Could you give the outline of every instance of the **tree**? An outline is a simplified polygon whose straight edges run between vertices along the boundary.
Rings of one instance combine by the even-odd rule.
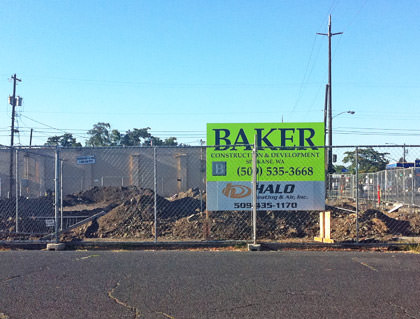
[[[177,140],[176,142],[176,137],[170,137],[163,140],[158,137],[153,136],[149,136],[151,137],[147,140],[145,142],[143,145],[148,146],[177,146],[178,144]]]
[[[89,130],[87,133],[91,137],[87,140],[86,145],[89,146],[112,146],[111,142],[110,135],[109,131],[111,127],[109,123],[99,122],[98,123],[93,125],[93,129]]]
[[[51,146],[57,146],[57,145],[65,147],[78,147],[82,146],[81,143],[77,142],[76,140],[71,133],[65,133],[64,135],[58,136],[49,137],[47,141],[44,145]]]
[[[176,146],[178,145],[177,138],[175,137],[170,137],[166,139],[165,138],[163,145],[172,146]]]
[[[114,129],[111,131],[110,138],[110,142],[112,146],[119,146],[121,143],[121,134],[118,130]]]
[[[364,148],[358,149],[358,156],[359,172],[364,173],[371,172],[375,172],[385,170],[386,166],[389,162],[386,157],[390,153],[382,153],[375,150],[371,147],[367,147],[369,148]],[[343,158],[343,163],[351,163],[348,167],[352,172],[355,172],[356,162],[356,158],[355,151],[349,151],[344,153],[347,155]]]
[[[111,130],[111,127],[109,123],[101,122],[96,123],[98,124],[94,124],[92,129],[86,133],[90,136],[86,143],[87,146],[159,146],[161,145],[174,146],[178,145],[176,137],[170,137],[164,140],[153,136],[149,131],[151,127],[142,128],[140,129],[136,128],[129,130],[122,134],[116,129]]]
[[[121,138],[121,145],[128,146],[137,146],[146,145],[148,142],[152,137],[153,136],[149,133],[150,127],[145,128],[139,129],[135,128],[132,130],[128,130]]]
[[[149,139],[145,141],[144,145],[147,146],[159,146],[163,145],[164,142],[158,137],[150,136],[150,138]]]

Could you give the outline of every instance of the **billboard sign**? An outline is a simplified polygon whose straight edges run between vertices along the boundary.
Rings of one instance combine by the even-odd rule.
[[[258,148],[257,157],[257,208],[261,210],[325,210],[325,174],[324,149],[316,146],[324,146],[324,123],[240,123],[226,124],[218,123],[207,125],[207,160],[206,174],[207,178],[207,210],[250,210],[252,206],[252,150],[255,136]]]

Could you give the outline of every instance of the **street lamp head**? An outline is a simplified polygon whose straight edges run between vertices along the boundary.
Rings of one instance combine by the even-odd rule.
[[[349,110],[348,111],[344,111],[337,114],[332,117],[333,118],[335,118],[340,115],[343,114],[347,113],[348,114],[353,114],[351,115],[355,114],[355,111]]]

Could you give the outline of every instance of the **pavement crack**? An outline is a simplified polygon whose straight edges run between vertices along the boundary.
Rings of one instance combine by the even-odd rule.
[[[16,275],[9,277],[2,281],[4,283],[15,279],[18,278],[22,277],[22,275]],[[0,319],[2,319],[1,314],[0,312]]]
[[[118,283],[112,288],[108,291],[108,297],[118,304],[126,308],[132,312],[133,312],[134,316],[135,319],[140,318],[141,314],[139,310],[136,307],[132,306],[121,300],[115,296],[114,295],[115,290],[120,286],[120,282],[116,282]]]
[[[176,318],[172,316],[163,312],[156,312],[156,314],[158,314],[162,315],[167,318],[174,319]]]
[[[372,266],[371,266],[366,263],[359,261],[355,258],[352,258],[352,260],[364,266],[365,267],[366,267],[373,271],[378,272],[378,270]]]
[[[84,257],[78,258],[75,259],[78,261],[83,260],[95,257],[99,257],[101,255],[89,255]]]
[[[418,319],[420,318],[415,316],[411,314],[410,314],[408,310],[402,306],[389,302],[388,302],[390,305],[400,309],[404,312],[404,314],[410,318],[414,319]]]
[[[61,260],[61,261],[44,265],[40,265],[39,268],[28,271],[23,274],[19,275],[14,275],[7,278],[3,280],[0,279],[0,284],[4,284],[18,278],[26,278],[33,275],[38,273],[42,273],[46,271],[48,272],[51,268],[56,267],[60,267],[60,266],[68,263],[70,261],[66,260]],[[96,257],[100,255],[92,255],[87,257]],[[4,319],[2,318],[0,317],[0,319]]]

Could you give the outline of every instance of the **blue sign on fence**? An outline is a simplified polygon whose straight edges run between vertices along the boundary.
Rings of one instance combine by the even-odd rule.
[[[76,158],[77,162],[77,164],[83,164],[81,165],[88,164],[95,164],[96,162],[95,156],[80,156]]]

